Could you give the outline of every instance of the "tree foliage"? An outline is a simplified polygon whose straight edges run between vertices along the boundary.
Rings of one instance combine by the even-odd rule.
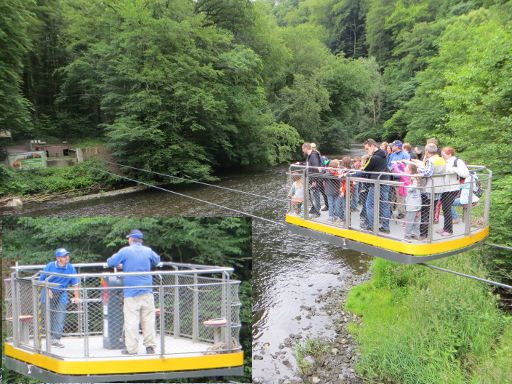
[[[368,120],[365,105],[371,97],[372,87],[367,85],[375,78],[375,71],[360,72],[353,80],[354,89],[360,90],[355,96],[350,87],[337,88],[325,77],[336,65],[346,79],[361,68],[360,62],[341,59],[361,56],[365,53],[364,32],[365,7],[357,2],[346,1],[339,4],[331,0],[294,2],[273,5],[263,0],[252,2],[246,0],[156,1],[126,0],[115,2],[95,0],[42,0],[27,7],[27,14],[38,21],[32,29],[17,28],[17,32],[25,48],[12,51],[17,54],[16,70],[19,78],[23,69],[23,93],[35,108],[30,120],[26,105],[22,114],[8,108],[19,117],[23,116],[34,128],[15,131],[15,140],[33,138],[71,140],[78,138],[99,137],[108,142],[116,158],[127,164],[172,174],[206,178],[216,169],[237,166],[273,164],[290,160],[295,153],[298,140],[315,140],[321,145],[329,143],[327,149],[338,150],[347,145],[354,132],[353,128]],[[343,98],[344,108],[336,105]]]
[[[0,130],[10,130],[12,134],[30,131],[30,104],[22,92],[22,78],[24,59],[32,47],[32,41],[30,35],[30,25],[36,21],[33,9],[35,4],[33,0],[4,0],[0,5]]]

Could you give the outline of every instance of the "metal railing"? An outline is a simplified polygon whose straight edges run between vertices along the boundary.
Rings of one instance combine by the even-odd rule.
[[[4,320],[6,341],[18,347],[58,357],[75,358],[94,358],[103,356],[97,348],[110,350],[108,357],[120,355],[124,345],[123,293],[127,287],[123,286],[123,277],[130,275],[152,275],[152,284],[143,288],[148,288],[153,294],[155,309],[155,333],[157,341],[156,353],[163,356],[191,353],[225,353],[240,350],[239,335],[241,324],[239,314],[241,305],[238,294],[240,281],[231,279],[232,268],[176,263],[161,263],[157,270],[142,273],[107,272],[105,263],[74,264],[78,274],[68,275],[45,272],[45,279],[39,280],[44,265],[13,266],[10,278],[5,280],[5,309]],[[78,287],[62,288],[51,281],[53,277],[76,278],[79,282]],[[172,342],[179,339],[193,344],[193,348],[181,350]],[[66,348],[58,348],[53,342],[66,339]],[[75,294],[78,289],[79,301],[74,304],[71,299]]]
[[[428,177],[403,173],[385,173],[365,172],[364,178],[353,169],[324,167],[308,167],[295,164],[290,166],[288,174],[289,195],[288,214],[298,216],[307,220],[325,223],[342,228],[377,234],[382,237],[413,242],[418,241],[430,243],[461,236],[467,236],[488,226],[489,218],[492,172],[483,166],[468,166],[471,176],[461,181],[453,174],[438,174]]]

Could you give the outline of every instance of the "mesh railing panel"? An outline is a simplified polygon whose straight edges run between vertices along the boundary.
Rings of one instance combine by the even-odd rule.
[[[124,346],[124,296],[123,279],[112,274],[105,274],[101,277],[95,276],[81,276],[79,288],[80,302],[72,303],[76,288],[45,288],[29,280],[17,279],[16,283],[19,300],[16,304],[19,314],[30,316],[31,320],[19,333],[21,342],[28,347],[34,347],[42,352],[48,351],[58,356],[63,347],[56,344],[65,339],[73,344],[72,351],[67,350],[65,356],[70,357],[95,357],[91,349],[97,347],[100,340],[102,348],[116,350],[118,354]],[[211,344],[218,343],[220,332],[223,340],[227,340],[226,326],[204,324],[205,321],[226,318],[228,310],[226,304],[230,302],[231,316],[231,335],[233,342],[232,348],[238,348],[239,316],[238,282],[216,278],[185,274],[173,275],[159,274],[155,272],[150,290],[155,307],[154,326],[157,345],[167,336],[186,338]],[[14,311],[13,302],[6,300],[6,315],[10,315],[11,321],[6,321],[6,330],[8,335],[13,335],[12,315]],[[204,347],[204,353],[214,353],[226,351],[226,344],[221,348],[211,349]],[[12,296],[11,284],[6,281],[6,297]],[[49,324],[49,332],[44,331],[47,320]],[[46,290],[52,292],[46,301]]]
[[[34,338],[34,298],[32,284],[31,280],[19,280],[18,289],[18,313],[19,319],[18,323],[19,333],[19,344],[30,345],[30,340]]]
[[[4,282],[4,299],[5,311],[3,314],[3,329],[5,333],[7,341],[13,337],[13,294],[11,284],[12,279],[6,279]]]
[[[429,242],[464,236],[479,230],[488,224],[487,199],[489,198],[488,183],[490,175],[483,169],[478,169],[469,179],[459,181],[455,175],[438,175],[428,178],[403,172],[392,175],[374,175],[374,178],[366,179],[352,176],[354,170],[339,168],[311,168],[307,170],[302,166],[292,165],[288,174],[289,194],[288,214],[338,227],[360,231],[377,233],[381,236],[399,240]],[[471,191],[473,204],[469,208],[467,191]]]
[[[233,341],[233,347],[238,347],[240,342],[239,337],[240,332],[241,324],[240,314],[241,302],[239,298],[239,282],[231,282],[230,288],[231,292],[231,337]]]

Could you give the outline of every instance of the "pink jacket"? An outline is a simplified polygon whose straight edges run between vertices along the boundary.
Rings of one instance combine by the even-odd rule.
[[[405,164],[401,163],[395,162],[392,167],[392,172],[401,175],[399,181],[404,183],[404,185],[399,187],[399,195],[403,197],[407,196],[407,187],[412,184],[411,178],[406,172],[405,168]]]

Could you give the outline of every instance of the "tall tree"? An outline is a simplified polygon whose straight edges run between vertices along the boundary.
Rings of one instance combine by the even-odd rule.
[[[329,28],[331,37],[329,44],[334,53],[344,52],[345,56],[354,58],[367,56],[367,51],[365,35],[365,22],[367,10],[367,1],[355,0],[343,0],[341,1],[336,1],[332,4],[331,17],[333,26]]]
[[[30,109],[30,103],[23,95],[21,91],[22,85],[22,73],[26,56],[32,47],[32,41],[29,33],[31,25],[35,23],[36,19],[33,11],[35,6],[34,0],[5,0],[0,3],[0,130],[10,130],[14,138],[27,135],[31,128]]]

